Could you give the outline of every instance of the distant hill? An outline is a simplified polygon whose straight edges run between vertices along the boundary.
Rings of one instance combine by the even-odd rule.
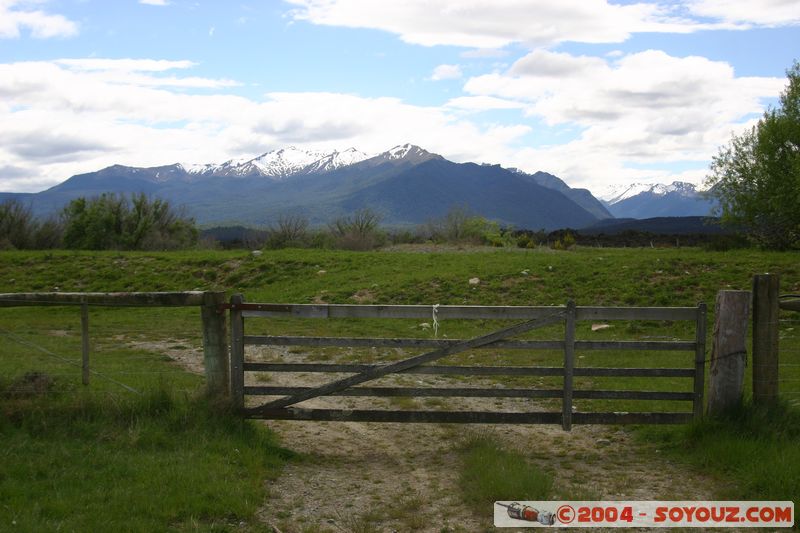
[[[452,207],[465,207],[475,213],[509,226],[549,230],[565,227],[587,226],[612,215],[587,191],[569,188],[563,181],[547,173],[528,174],[491,165],[452,162],[417,146],[406,144],[371,157],[352,149],[341,152],[313,152],[290,148],[273,151],[252,159],[229,161],[220,165],[197,165],[177,164],[146,168],[116,165],[94,172],[74,176],[46,191],[24,196],[39,216],[56,213],[73,198],[95,196],[105,192],[126,193],[140,192],[169,200],[176,206],[181,206],[201,224],[207,226],[266,225],[287,214],[306,216],[312,224],[323,224],[364,207],[372,208],[382,215],[384,224],[397,226],[419,224],[443,215]]]
[[[566,196],[571,200],[599,219],[613,218],[613,216],[608,210],[603,203],[596,198],[586,189],[574,189],[568,186],[564,181],[557,177],[546,172],[539,171],[533,174],[526,174],[516,169],[510,169],[524,176],[527,176],[538,184],[560,192]]]
[[[661,185],[635,184],[615,188],[600,197],[614,218],[633,218],[640,219],[660,217],[710,216],[716,203],[697,190],[695,186],[689,183],[681,182],[674,182],[669,185]]]
[[[733,232],[719,225],[719,219],[712,217],[689,216],[687,217],[659,217],[644,219],[614,219],[604,220],[579,230],[580,234],[589,235],[605,234],[613,235],[625,232],[637,232],[667,235],[710,234],[728,234]]]

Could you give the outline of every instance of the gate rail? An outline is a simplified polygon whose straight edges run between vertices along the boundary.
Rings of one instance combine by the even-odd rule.
[[[299,420],[402,422],[511,423],[560,423],[566,431],[574,424],[598,424],[643,423],[664,424],[683,423],[702,417],[706,326],[706,305],[701,303],[694,307],[586,307],[573,305],[541,307],[525,306],[340,305],[245,303],[241,295],[233,295],[229,306],[231,322],[231,393],[234,406],[250,418]],[[509,319],[526,321],[514,326],[472,339],[450,340],[399,338],[323,337],[245,335],[244,318],[311,318],[430,319],[433,313],[439,319]],[[562,412],[427,411],[356,409],[312,409],[291,407],[298,403],[319,396],[542,398],[562,398]],[[432,349],[429,353],[382,365],[317,363],[270,363],[245,361],[245,346],[368,347]],[[482,376],[563,376],[562,389],[395,387],[353,387],[391,373]],[[590,320],[617,321],[643,320],[652,321],[689,321],[695,323],[695,340],[689,341],[576,341],[575,335],[576,322]],[[689,351],[694,354],[694,368],[633,368],[575,367],[575,350]],[[562,367],[514,366],[447,366],[426,364],[466,349],[543,350],[563,350],[564,360]],[[693,378],[693,392],[636,391],[630,390],[574,390],[573,379],[577,377],[620,377]],[[575,398],[586,399],[692,401],[692,412],[572,412]],[[245,385],[245,372],[347,373],[353,375],[315,387],[260,386]],[[553,323],[564,323],[564,340],[508,340],[522,332]],[[245,395],[283,397],[255,407],[245,407]]]

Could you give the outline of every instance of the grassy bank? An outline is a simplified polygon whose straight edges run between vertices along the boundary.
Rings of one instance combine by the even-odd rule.
[[[290,250],[266,251],[258,258],[245,251],[202,251],[159,253],[129,252],[3,252],[0,256],[0,292],[45,291],[115,291],[212,289],[244,292],[249,299],[302,303],[320,297],[333,303],[351,303],[361,290],[368,299],[381,303],[408,303],[540,305],[561,304],[571,297],[580,305],[693,305],[699,301],[711,302],[719,289],[749,289],[754,272],[783,273],[786,292],[800,292],[800,268],[796,254],[752,251],[708,252],[695,249],[612,249],[580,248],[565,253],[551,250],[479,249],[460,251],[450,248],[425,248],[430,253],[419,253],[414,246],[403,251],[362,253],[314,250]],[[475,276],[482,281],[476,287],[466,282]]]
[[[757,406],[746,402],[741,408],[735,409],[722,416],[687,427],[663,428],[641,428],[639,432],[641,437],[650,443],[654,443],[676,460],[684,462],[727,481],[721,485],[719,497],[732,500],[800,500],[800,410],[781,403],[775,405]]]
[[[263,480],[275,475],[287,456],[261,427],[216,416],[214,408],[195,398],[204,380],[174,364],[173,354],[195,353],[200,349],[200,321],[198,309],[91,308],[90,321],[93,377],[89,387],[80,386],[80,321],[75,307],[0,309],[1,438],[8,443],[0,467],[0,529],[38,530],[171,529],[234,530],[241,523],[258,531],[254,513],[264,495]],[[712,252],[690,249],[465,250],[415,247],[400,250],[362,253],[313,250],[280,250],[257,256],[241,251],[204,251],[160,253],[0,252],[0,292],[221,290],[243,293],[249,301],[355,303],[505,305],[561,305],[571,298],[579,305],[692,306],[704,300],[712,313],[715,294],[721,289],[749,289],[754,272],[781,273],[783,292],[800,293],[800,262],[797,254],[748,251]],[[796,412],[789,408],[777,414],[746,410],[723,421],[710,421],[694,428],[642,429],[643,437],[683,461],[734,481],[731,498],[797,499],[798,434],[780,421],[796,419]],[[416,321],[268,321],[247,331],[269,333],[417,337],[433,335]],[[493,498],[492,477],[481,466],[489,455],[508,464],[520,464],[520,457],[477,440],[464,448],[464,491],[481,499]],[[660,336],[691,338],[691,326],[671,325],[665,334],[660,324],[621,323],[595,332],[587,322],[579,327],[578,339],[645,339]],[[497,363],[559,365],[560,353],[497,353]],[[495,327],[493,323],[443,321],[439,335],[457,338]],[[609,353],[578,360],[579,365],[638,366],[635,355]],[[691,366],[691,355],[666,353],[647,359],[650,366]],[[371,362],[380,357],[368,351],[329,355],[322,348],[317,355],[326,360]],[[624,388],[674,391],[672,382],[627,381]],[[534,383],[514,377],[505,386],[558,387],[557,378]],[[575,380],[578,388],[623,388],[622,383]],[[593,409],[632,410],[649,406],[631,403],[591,405]],[[799,366],[786,368],[786,379],[800,378]],[[508,498],[530,489],[511,487]],[[549,337],[558,327],[535,334]],[[797,358],[797,346],[790,347],[789,356]],[[579,410],[591,408],[577,401]]]
[[[709,305],[711,325],[715,295],[721,289],[749,290],[753,273],[769,271],[782,274],[782,292],[800,292],[800,264],[797,254],[753,251],[711,252],[694,249],[614,249],[578,248],[572,251],[411,247],[397,251],[357,252],[310,250],[265,251],[260,257],[245,251],[200,251],[164,253],[6,252],[0,255],[0,292],[29,291],[134,291],[208,289],[243,293],[248,301],[407,304],[500,305],[562,305],[571,298],[579,305],[693,306],[702,301]],[[141,355],[128,344],[113,341],[115,334],[143,341],[154,338],[170,345],[199,346],[197,309],[121,309],[93,308],[90,327],[106,353],[116,353],[121,366],[127,356]],[[291,335],[334,335],[416,337],[433,335],[432,330],[421,330],[417,321],[290,321],[253,321],[251,327]],[[46,309],[0,310],[1,323],[36,337],[43,346],[78,348],[76,309],[63,308]],[[692,339],[691,323],[676,324],[665,330],[663,324],[618,323],[605,330],[591,331],[592,323],[579,323],[578,340],[633,340],[657,337]],[[635,366],[646,354],[609,354],[579,354],[578,365]],[[497,325],[480,322],[444,321],[438,334],[452,338],[468,336]],[[687,354],[665,352],[647,360],[650,365],[691,367]],[[630,380],[629,388],[675,390],[668,381]],[[557,365],[561,354],[540,352],[529,364]],[[601,388],[610,385],[607,381],[578,379],[576,386]],[[520,364],[525,353],[500,353],[506,364]],[[544,338],[557,338],[558,327],[531,334]],[[366,349],[351,353],[349,358],[374,358]],[[800,366],[787,369],[789,379],[800,378]],[[40,333],[58,329],[70,334],[61,338]],[[631,405],[617,404],[605,406],[617,410],[631,410]],[[555,385],[555,381],[545,379],[540,385]],[[320,349],[321,358],[332,355]],[[478,277],[477,285],[468,281]]]
[[[205,401],[177,394],[165,387],[143,391],[142,395],[92,394],[78,389],[44,374],[15,382],[4,382],[1,392],[0,438],[4,442],[0,469],[0,529],[10,531],[232,531],[260,529],[254,516],[265,495],[265,481],[277,475],[291,453],[278,447],[271,434],[261,427],[227,415]]]

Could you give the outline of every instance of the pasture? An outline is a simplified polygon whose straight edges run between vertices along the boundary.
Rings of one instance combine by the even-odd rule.
[[[763,414],[747,409],[725,421],[686,427],[630,429],[602,427],[588,432],[526,429],[438,427],[401,443],[405,429],[388,424],[338,426],[334,423],[240,421],[201,395],[203,380],[197,365],[201,340],[199,310],[186,308],[168,309],[90,308],[93,377],[89,386],[80,385],[80,318],[75,307],[27,307],[0,310],[1,434],[7,443],[0,472],[0,527],[24,530],[61,529],[200,530],[377,531],[390,526],[405,530],[436,524],[437,530],[471,530],[487,523],[481,500],[525,498],[519,491],[541,496],[623,498],[630,480],[616,454],[623,453],[645,470],[666,460],[682,466],[665,474],[698,476],[699,491],[691,496],[798,500],[796,445],[798,426],[779,421],[795,420],[800,391],[800,341],[789,313],[782,343],[781,389],[789,406]],[[586,306],[693,306],[706,301],[711,325],[716,292],[725,289],[749,290],[753,273],[781,273],[783,293],[800,293],[800,257],[796,254],[752,251],[710,252],[694,249],[460,249],[417,246],[373,252],[306,250],[266,251],[258,257],[247,251],[199,251],[163,253],[11,252],[0,253],[0,292],[219,290],[242,294],[252,302],[480,305],[564,305],[569,299]],[[262,327],[271,334],[424,337],[434,333],[417,321],[268,321]],[[389,466],[342,480],[349,466],[328,449],[338,445],[357,455],[359,446],[453,472],[436,480],[409,482]],[[688,326],[676,324],[665,332],[662,325],[637,320],[594,330],[591,324],[581,324],[576,337],[587,340],[682,338],[692,335]],[[545,477],[533,487],[486,486],[481,453]],[[299,521],[300,511],[291,508],[293,486],[289,478],[326,471],[331,479],[312,478],[312,500],[319,499],[320,520]],[[416,514],[414,507],[455,505],[445,494],[450,486],[458,487],[457,505],[468,506],[472,522],[437,521],[435,512]],[[462,338],[506,324],[493,321],[441,322],[438,335]],[[339,353],[320,347],[312,355],[333,362],[373,362],[377,356],[368,350]],[[378,503],[385,492],[399,504],[393,517],[374,516],[361,501],[365,493]],[[686,496],[658,480],[642,484],[639,499]],[[641,377],[624,384],[577,382],[575,386],[676,387],[669,381],[656,385]],[[596,407],[622,411],[641,409],[641,402],[597,400]],[[634,365],[637,354],[604,354],[606,365]],[[653,366],[680,364],[687,355],[667,352]],[[536,364],[557,364],[558,354],[542,353]],[[525,354],[499,354],[507,364],[520,364]],[[390,401],[394,407],[413,408],[415,400],[400,398]],[[346,481],[355,485],[344,499],[338,492]],[[396,476],[399,488],[387,489],[386,475]],[[503,386],[529,386],[522,377]],[[547,338],[554,331],[545,329],[531,338]],[[760,477],[750,463],[772,474]],[[341,508],[329,507],[337,493]],[[537,437],[548,442],[531,449]],[[652,409],[672,408],[663,401]],[[439,450],[435,456],[421,449]]]

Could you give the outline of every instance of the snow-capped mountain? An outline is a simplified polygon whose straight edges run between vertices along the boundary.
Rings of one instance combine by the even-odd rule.
[[[606,204],[611,205],[643,193],[658,195],[676,194],[689,197],[693,197],[699,193],[695,185],[687,182],[682,182],[676,181],[671,184],[658,184],[636,183],[625,185],[615,185],[608,188],[600,195],[596,197]]]
[[[428,155],[428,152],[416,146],[407,143],[403,145],[397,146],[391,149],[385,153],[388,159],[401,159],[409,155],[409,154],[413,156],[418,155]]]
[[[408,144],[399,145],[375,156],[369,160],[374,165],[385,163],[400,162],[412,164],[418,164],[433,159],[443,159],[439,155],[426,151],[418,146],[406,143]]]
[[[354,164],[368,158],[368,155],[353,148],[340,152],[335,150],[330,152],[300,149],[292,146],[268,152],[251,159],[234,159],[218,165],[211,164],[199,165],[181,165],[190,174],[201,176],[254,177],[264,177],[281,180],[297,174],[308,174],[318,172],[326,172]]]
[[[652,184],[636,183],[629,185],[612,187],[598,197],[616,218],[643,218],[677,216],[709,216],[715,202],[708,198],[691,183],[677,181],[670,184]]]
[[[355,164],[369,158],[367,154],[361,152],[354,148],[350,148],[342,152],[334,151],[317,160],[304,168],[303,171],[306,173],[318,173],[330,171]]]
[[[142,193],[162,198],[182,207],[201,224],[236,224],[269,225],[287,213],[301,213],[313,224],[326,224],[337,217],[368,207],[380,213],[385,224],[405,226],[422,223],[441,216],[454,206],[465,206],[476,213],[503,224],[520,228],[553,229],[563,227],[585,227],[606,216],[598,202],[593,205],[578,192],[574,193],[555,176],[528,175],[503,169],[500,165],[481,165],[473,163],[455,163],[412,144],[403,144],[371,157],[352,148],[344,151],[312,151],[291,147],[271,151],[254,158],[233,159],[221,164],[189,165],[176,164],[154,167],[111,166],[97,171],[73,176],[61,184],[26,198],[40,216],[59,212],[71,199],[107,193],[123,194]]]
[[[613,205],[613,204],[641,193],[649,190],[657,185],[642,183],[631,183],[633,184],[622,185],[618,184],[607,187],[601,194],[595,196],[600,200],[607,205]]]

